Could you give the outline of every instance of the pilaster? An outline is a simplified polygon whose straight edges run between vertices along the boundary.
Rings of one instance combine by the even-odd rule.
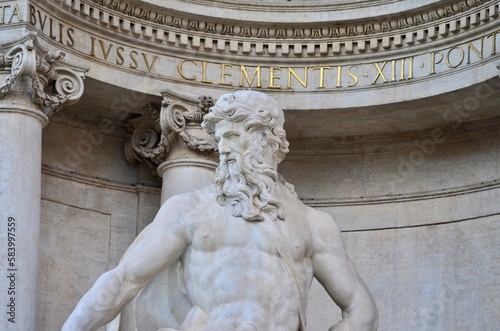
[[[0,45],[0,179],[0,306],[5,309],[0,315],[0,329],[8,331],[36,330],[35,319],[35,312],[40,211],[41,179],[41,149],[42,129],[48,122],[51,115],[61,109],[63,105],[77,102],[83,92],[83,81],[85,70],[63,62],[64,52],[57,50],[44,50],[37,44],[36,33],[28,32],[17,40]]]

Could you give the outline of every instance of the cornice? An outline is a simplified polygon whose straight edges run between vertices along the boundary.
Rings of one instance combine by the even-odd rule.
[[[117,0],[52,0],[68,12],[95,25],[99,29],[106,30],[114,34],[135,38],[147,43],[169,46],[171,50],[179,49],[195,51],[199,54],[212,54],[212,56],[235,55],[258,57],[281,57],[297,59],[307,58],[377,53],[401,49],[433,42],[443,41],[464,33],[468,34],[486,25],[492,26],[493,22],[498,20],[500,0],[465,0],[450,4],[409,12],[405,12],[387,17],[369,18],[364,21],[337,23],[330,22],[324,23],[299,22],[294,24],[275,24],[275,23],[248,25],[243,22],[213,22],[179,16],[165,11],[158,12]]]

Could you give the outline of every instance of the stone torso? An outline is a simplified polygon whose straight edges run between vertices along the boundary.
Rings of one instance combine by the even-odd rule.
[[[212,191],[209,200],[203,212],[191,216],[191,220],[184,220],[188,222],[187,229],[190,245],[181,259],[187,291],[194,307],[188,315],[182,327],[182,331],[232,331],[236,330],[275,331],[288,331],[297,330],[299,324],[297,303],[290,278],[284,268],[274,242],[259,224],[246,221],[239,217],[232,217],[230,207],[222,207],[215,203],[215,196]],[[297,199],[285,204],[286,221],[276,221],[288,244],[301,281],[300,285],[306,294],[312,280],[311,255],[311,244],[306,209]]]

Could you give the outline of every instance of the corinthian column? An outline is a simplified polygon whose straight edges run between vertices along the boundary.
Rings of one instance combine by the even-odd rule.
[[[35,312],[40,211],[41,177],[41,143],[42,129],[47,123],[51,114],[61,109],[62,105],[77,102],[83,91],[83,71],[62,64],[63,53],[59,51],[44,51],[35,45],[36,33],[27,33],[22,39],[0,46],[0,228],[0,329],[8,331],[36,330],[35,319]]]
[[[129,161],[133,163],[138,161],[146,163],[155,175],[162,178],[162,192],[161,199],[162,203],[174,195],[194,191],[208,185],[213,184],[215,171],[218,157],[216,153],[217,147],[213,138],[202,129],[200,125],[204,116],[214,103],[213,98],[204,96],[197,99],[180,95],[170,91],[165,91],[160,112],[151,105],[146,105],[144,116],[129,122],[132,133],[130,142],[126,145],[126,154]],[[138,296],[126,309],[120,320],[120,330],[129,331],[134,330],[138,327],[153,330],[166,326],[179,328],[191,306],[189,299],[185,296],[180,275],[180,264],[176,263],[157,276],[153,281],[144,288]],[[110,330],[118,330],[117,322]]]

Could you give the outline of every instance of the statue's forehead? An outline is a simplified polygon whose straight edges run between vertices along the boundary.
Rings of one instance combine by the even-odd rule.
[[[245,126],[243,122],[241,121],[231,121],[223,119],[214,124],[214,134],[217,136],[221,136],[226,132],[233,132],[231,131],[240,132],[245,132]]]

